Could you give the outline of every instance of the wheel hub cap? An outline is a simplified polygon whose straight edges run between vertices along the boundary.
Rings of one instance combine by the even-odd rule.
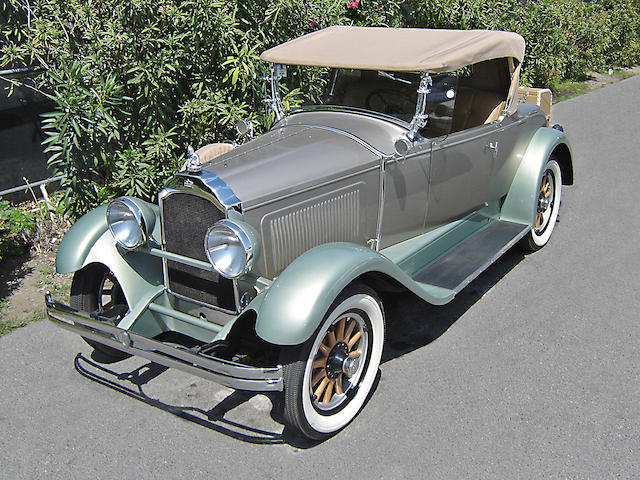
[[[349,358],[348,347],[345,342],[338,342],[332,349],[327,359],[326,372],[328,379],[336,379],[340,374],[344,372],[344,365]]]

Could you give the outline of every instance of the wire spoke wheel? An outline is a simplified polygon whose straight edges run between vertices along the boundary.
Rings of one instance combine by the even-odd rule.
[[[384,337],[384,315],[381,304],[374,291],[364,285],[356,285],[344,290],[330,308],[315,334],[303,344],[283,350],[281,360],[284,370],[284,416],[287,423],[309,438],[322,439],[340,430],[354,418],[363,406],[374,384],[382,352]]]

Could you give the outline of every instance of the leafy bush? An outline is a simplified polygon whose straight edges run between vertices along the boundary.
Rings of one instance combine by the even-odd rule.
[[[234,123],[242,117],[265,127],[269,122],[262,112],[264,66],[258,59],[260,51],[296,36],[336,23],[396,26],[402,24],[399,3],[379,0],[323,0],[307,3],[290,0],[269,1],[149,0],[87,2],[83,0],[42,0],[31,3],[28,24],[26,20],[24,0],[7,0],[2,11],[8,26],[2,29],[3,46],[0,55],[0,66],[34,64],[44,68],[37,81],[40,89],[50,92],[56,108],[44,118],[46,152],[51,154],[49,162],[55,172],[67,175],[61,186],[71,213],[76,216],[116,195],[134,195],[151,200],[164,182],[181,163],[188,143],[196,146],[235,137]],[[306,84],[304,91],[291,87],[286,101],[292,104],[317,93],[320,80],[317,74],[297,72],[289,82]]]
[[[433,28],[496,29],[519,32],[525,39],[527,44],[521,82],[538,86],[548,86],[562,79],[580,80],[585,78],[588,71],[601,69],[607,66],[630,65],[640,60],[640,10],[638,1],[624,0],[618,2],[571,0],[416,0],[416,17],[418,26]]]
[[[35,222],[34,216],[28,212],[10,206],[9,202],[5,200],[0,200],[0,260],[12,255],[18,255],[24,253],[25,249],[29,242],[29,233],[34,230]]]
[[[70,213],[75,217],[116,195],[134,195],[150,200],[184,159],[187,144],[198,146],[235,137],[234,124],[240,117],[251,121],[263,130],[272,121],[262,113],[264,67],[257,56],[265,49],[305,33],[336,24],[457,28],[490,28],[521,32],[528,44],[523,73],[523,83],[547,86],[562,78],[582,78],[589,69],[637,62],[640,58],[639,0],[600,1],[564,0],[318,0],[303,2],[299,0],[37,0],[5,0],[0,6],[0,68],[27,65],[41,66],[35,87],[48,93],[56,105],[53,111],[42,122],[47,135],[45,144],[54,172],[67,174],[61,186]],[[321,69],[291,69],[284,83],[285,103],[292,105],[317,96],[322,86]]]

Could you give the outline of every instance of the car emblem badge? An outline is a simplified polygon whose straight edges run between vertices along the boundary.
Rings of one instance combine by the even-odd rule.
[[[194,185],[193,181],[189,179],[185,179],[184,182],[184,187],[190,188],[194,186]]]

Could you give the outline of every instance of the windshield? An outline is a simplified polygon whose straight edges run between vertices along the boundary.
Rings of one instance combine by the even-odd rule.
[[[409,124],[415,115],[420,79],[420,73],[346,69],[333,69],[328,72],[329,77],[324,93],[314,105],[329,106],[341,106],[362,109],[387,115]],[[456,93],[458,76],[454,73],[432,75],[433,85],[427,97],[427,107],[426,111],[429,115],[428,125],[419,132],[425,136],[439,136],[450,132]]]

